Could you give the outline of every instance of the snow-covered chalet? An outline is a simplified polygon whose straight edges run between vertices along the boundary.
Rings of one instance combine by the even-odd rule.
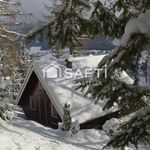
[[[58,122],[61,122],[63,117],[63,108],[65,103],[70,104],[71,108],[70,113],[71,111],[71,116],[73,121],[78,120],[81,129],[86,128],[101,128],[102,124],[108,119],[112,117],[117,117],[119,113],[114,109],[107,111],[103,111],[103,107],[105,104],[105,102],[100,100],[98,104],[96,104],[90,99],[84,96],[80,91],[76,90],[76,85],[73,81],[73,79],[68,78],[60,77],[60,70],[63,71],[67,68],[65,64],[65,60],[59,60],[53,59],[48,53],[48,55],[41,57],[40,60],[33,62],[28,72],[18,97],[18,105],[22,107],[24,112],[27,119],[36,121],[42,124],[53,128],[57,128]],[[103,55],[94,56],[78,57],[72,58],[72,70],[78,69],[83,70],[86,68],[96,68],[101,59],[105,56]],[[131,78],[124,72],[123,72],[120,78],[125,81],[129,83],[133,82]]]

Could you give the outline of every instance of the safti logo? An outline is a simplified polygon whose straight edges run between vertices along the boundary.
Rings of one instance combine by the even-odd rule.
[[[49,65],[43,69],[43,78],[61,78],[62,77],[61,68],[54,64],[51,64]]]
[[[104,69],[95,68],[97,69],[89,68],[85,69],[81,69],[77,68],[77,69],[64,68],[62,69],[61,67],[54,64],[51,64],[49,65],[42,70],[43,72],[43,78],[55,79],[58,78],[74,79],[85,78],[92,77],[95,72],[97,72],[97,78],[99,78],[101,71],[104,71],[105,73],[105,78],[107,78],[107,67],[106,65]]]

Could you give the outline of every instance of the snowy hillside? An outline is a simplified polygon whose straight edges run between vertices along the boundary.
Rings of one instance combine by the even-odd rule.
[[[109,138],[104,131],[99,131],[94,129],[88,130],[81,130],[75,137],[71,137],[63,132],[58,130],[54,130],[43,126],[37,123],[32,121],[28,121],[16,116],[12,122],[7,123],[1,120],[0,121],[0,150],[60,150],[60,148],[63,150],[101,150],[104,145],[108,142]],[[148,150],[150,147],[140,147],[140,150]],[[127,148],[126,146],[126,150],[135,150],[132,148]]]

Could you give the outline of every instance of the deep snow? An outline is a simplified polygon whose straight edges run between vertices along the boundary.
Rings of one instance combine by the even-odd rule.
[[[80,130],[78,134],[73,137],[71,137],[65,133],[59,130],[55,130],[47,127],[45,127],[33,121],[29,121],[24,119],[21,117],[23,114],[17,111],[17,115],[15,115],[14,119],[8,123],[3,121],[4,120],[0,120],[0,150],[61,150],[59,149],[66,150],[101,150],[104,145],[108,142],[109,138],[104,131],[101,131],[93,129],[87,130]],[[149,150],[150,148],[150,147],[142,147],[141,145],[140,150]],[[125,150],[136,150],[133,148],[127,148],[127,146]],[[113,150],[112,147],[111,150]]]
[[[7,123],[1,120],[0,121],[0,150],[52,150],[60,150],[60,148],[63,150],[97,150],[102,148],[107,142],[109,138],[105,133],[104,131],[100,131],[92,129],[90,130],[83,130],[79,132],[76,136],[72,137],[63,132],[58,130],[54,130],[43,126],[33,121],[28,121],[16,116],[12,121],[7,124]]]

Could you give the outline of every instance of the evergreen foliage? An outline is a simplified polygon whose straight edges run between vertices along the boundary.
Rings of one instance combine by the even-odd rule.
[[[119,108],[122,115],[126,115],[134,112],[139,111],[131,120],[127,122],[120,128],[121,132],[114,136],[107,145],[106,147],[110,147],[117,148],[121,147],[122,149],[130,143],[134,144],[136,148],[140,142],[149,144],[150,140],[150,135],[149,128],[150,121],[149,117],[150,103],[150,90],[148,87],[144,87],[140,85],[139,72],[138,68],[142,50],[145,44],[149,43],[149,39],[145,34],[137,33],[132,33],[126,45],[122,45],[118,47],[109,55],[105,56],[101,62],[99,63],[98,68],[103,68],[103,72],[102,70],[98,79],[96,73],[92,79],[88,79],[91,85],[92,81],[94,86],[90,86],[86,92],[86,96],[90,93],[92,99],[97,103],[99,99],[107,100],[106,104],[103,109],[108,109],[117,105]],[[114,5],[112,9],[109,9],[110,16],[108,13],[108,9],[105,9],[103,5],[99,2],[97,2],[92,18],[97,17],[97,21],[93,21],[98,25],[91,23],[96,28],[92,28],[94,33],[99,33],[103,35],[110,36],[120,37],[124,34],[124,29],[128,21],[133,17],[138,17],[142,12],[145,13],[147,9],[149,9],[150,4],[149,1],[140,1],[140,3],[135,0],[133,4],[131,1],[118,1]],[[119,80],[120,74],[124,70],[133,77],[134,81],[132,85]],[[117,8],[121,10],[123,8],[123,12],[121,16],[117,18],[119,21],[115,21],[117,17],[113,17]],[[77,82],[80,82],[82,90],[86,89],[87,78],[84,83],[83,79],[82,79]],[[105,78],[105,73],[104,69],[106,65],[107,67],[108,78]],[[95,86],[94,84],[99,81],[101,81],[101,84]],[[106,20],[101,16],[105,16],[107,18]]]
[[[61,129],[64,131],[69,131],[71,126],[71,122],[70,109],[70,105],[66,104],[65,104],[63,109],[64,109],[63,119],[63,123]]]
[[[58,58],[58,59],[62,57],[63,55],[64,54],[62,49],[58,49],[57,47],[51,47],[52,53],[53,53],[53,57]]]
[[[80,129],[80,126],[78,121],[77,120],[73,122],[72,121],[70,114],[70,105],[69,105],[65,103],[63,110],[64,110],[63,119],[62,123],[60,125],[59,123],[59,128],[63,131],[65,131],[68,135],[72,136],[76,134],[77,134]]]
[[[86,21],[82,15],[82,12],[84,8],[88,9],[90,8],[89,4],[89,0],[61,0],[61,4],[58,5],[58,3],[51,11],[52,15],[50,20],[49,23],[39,28],[32,33],[29,33],[29,35],[27,35],[27,38],[31,38],[34,34],[41,33],[44,29],[48,27],[49,33],[49,37],[50,45],[55,46],[56,48],[56,50],[65,49],[63,48],[68,47],[70,50],[70,54],[73,54],[74,52],[74,48],[78,46],[82,46],[78,38],[80,37],[82,31],[81,28],[83,28],[82,24],[86,22]]]
[[[90,31],[92,35],[97,35],[99,34],[103,36],[111,36],[120,37],[120,36],[123,32],[123,31],[125,24],[124,24],[120,26],[119,24],[120,20],[112,13],[110,11],[108,8],[103,7],[103,4],[99,1],[98,1],[94,3],[95,9],[94,7],[94,11],[93,11],[90,19],[91,19],[90,23],[91,27],[90,25],[89,30]]]
[[[82,20],[83,22],[83,19],[81,15],[78,13],[82,13],[81,12],[84,7],[89,7],[88,4],[88,0],[83,0],[85,1],[79,0],[63,0],[61,5],[60,6],[56,6],[56,8],[54,8],[53,12],[55,15],[55,19],[51,28],[55,30],[51,32],[55,34],[53,34],[53,43],[51,44],[55,44],[59,49],[65,48],[66,46],[70,48],[70,54],[73,54],[73,51],[74,47],[79,46],[81,45],[78,39],[77,38],[79,37],[80,33],[80,25]],[[60,11],[55,11],[60,8],[62,10]]]
[[[130,121],[125,123],[125,128],[119,133],[111,139],[107,146],[119,147],[123,148],[130,143],[131,143],[138,147],[139,142],[149,143],[150,139],[149,137],[150,135],[149,129],[145,128],[145,126],[149,126],[150,122],[149,115],[149,111],[145,111],[150,109],[150,90],[148,87],[144,87],[139,84],[138,67],[138,63],[143,46],[147,42],[147,38],[142,34],[138,34],[131,36],[131,37],[126,47],[120,46],[109,55],[107,56],[99,63],[98,68],[103,68],[107,65],[108,74],[108,78],[104,78],[104,71],[101,72],[99,77],[97,80],[96,75],[93,79],[89,79],[91,84],[93,82],[93,86],[90,86],[85,94],[87,95],[90,93],[92,97],[95,101],[97,103],[99,99],[107,100],[106,104],[103,109],[108,109],[112,107],[116,104],[119,108],[122,115],[127,115],[134,112],[142,110],[139,114],[135,117],[139,119],[137,120],[133,117]],[[119,80],[120,73],[125,70],[131,74],[134,78],[134,84],[129,84],[125,82]],[[96,86],[94,85],[97,81],[101,81],[101,84]],[[82,90],[86,87],[82,79],[83,87],[81,84]],[[120,72],[118,77],[117,73],[116,75],[116,70]],[[141,115],[142,112],[145,115]],[[147,107],[147,109],[142,109]],[[138,132],[139,130],[140,128],[140,132]],[[87,81],[84,82],[87,83]]]
[[[130,144],[130,143],[136,146],[137,150],[138,148],[138,144],[144,143],[145,144],[150,144],[150,135],[147,131],[149,130],[149,125],[148,127],[150,120],[150,111],[149,107],[146,107],[145,109],[139,112],[135,115],[134,116],[129,122],[123,124],[120,128],[122,131],[118,134],[113,137],[107,145],[107,147],[111,146],[116,147],[121,147],[123,150],[125,146]]]

